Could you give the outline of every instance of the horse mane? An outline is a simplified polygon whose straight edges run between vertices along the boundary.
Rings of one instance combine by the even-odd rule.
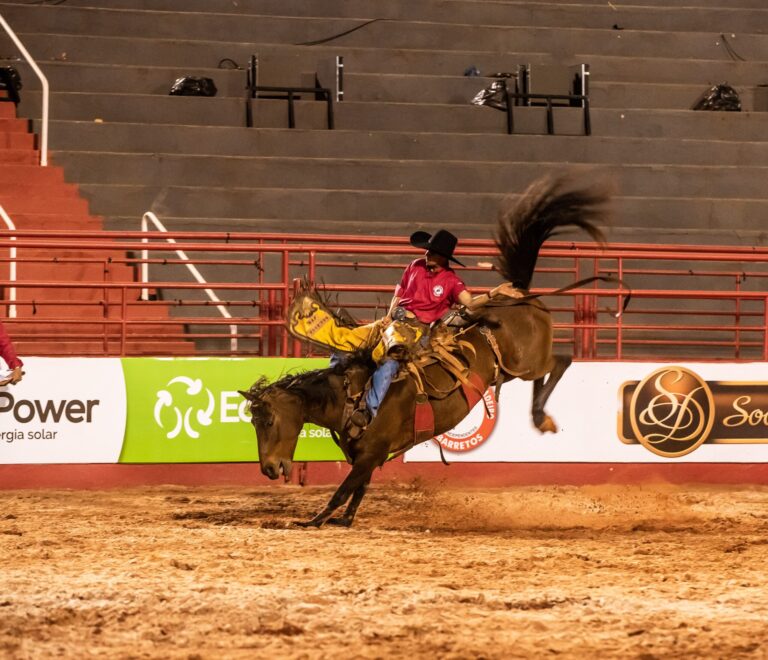
[[[600,245],[605,244],[605,237],[596,224],[604,221],[606,216],[605,204],[610,199],[610,192],[604,184],[593,184],[587,187],[576,188],[572,179],[566,175],[553,176],[549,175],[534,181],[524,192],[517,203],[501,211],[498,220],[495,241],[499,251],[498,270],[506,280],[521,289],[529,289],[541,246],[546,240],[562,233],[563,229],[574,227],[584,230]]]
[[[334,366],[302,372],[295,374],[286,374],[271,384],[265,376],[259,379],[249,388],[249,393],[253,395],[252,406],[252,413],[258,417],[259,411],[266,412],[267,405],[262,398],[268,392],[279,390],[291,393],[300,397],[305,407],[310,408],[324,408],[333,402],[334,394],[329,382],[332,376],[343,376],[347,370],[358,367],[364,368],[371,372],[375,367],[372,361],[370,351],[358,351],[347,355]]]

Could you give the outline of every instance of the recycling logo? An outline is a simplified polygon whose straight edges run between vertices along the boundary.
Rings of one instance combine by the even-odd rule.
[[[177,438],[183,430],[189,438],[198,439],[200,434],[197,428],[211,425],[215,402],[213,394],[210,389],[204,387],[201,379],[193,379],[183,376],[179,376],[170,380],[163,389],[157,392],[157,398],[154,408],[154,420],[162,430],[171,429],[166,431],[166,438],[171,439]]]

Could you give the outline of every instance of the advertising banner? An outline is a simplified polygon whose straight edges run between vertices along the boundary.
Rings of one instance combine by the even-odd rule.
[[[233,359],[124,358],[123,364],[128,402],[128,412],[124,443],[120,459],[121,463],[158,463],[258,461],[256,436],[251,420],[248,403],[237,391],[247,389],[263,376],[271,382],[287,374],[328,366],[327,359],[260,358]],[[299,461],[322,460],[345,460],[326,430],[308,424],[302,432],[295,457]]]
[[[113,358],[25,358],[25,378],[18,385],[0,387],[0,464],[45,463],[118,463],[247,462],[258,461],[257,440],[251,421],[247,402],[236,390],[246,390],[263,376],[271,382],[287,374],[326,367],[328,359],[256,358],[239,359]],[[344,461],[343,456],[327,430],[307,424],[302,430],[295,457],[299,461]]]
[[[597,463],[768,462],[768,381],[765,363],[717,363],[659,364],[635,362],[631,363],[575,363],[568,369],[546,406],[559,432],[541,435],[531,422],[532,383],[515,380],[504,385],[499,403],[490,390],[457,427],[407,452],[406,461],[438,461],[440,444],[450,462],[592,462]],[[26,358],[25,377],[19,385],[0,387],[0,463],[119,463],[249,462],[258,460],[256,433],[250,421],[248,402],[237,393],[263,377],[270,382],[288,374],[327,366],[326,359],[251,358],[245,359],[75,358]],[[295,457],[297,461],[340,461],[344,459],[327,430],[307,425],[302,431]]]
[[[0,387],[0,464],[60,463],[114,463],[118,461],[122,447],[126,416],[126,394],[122,367],[119,359],[69,358],[65,359],[25,358],[25,376],[18,385]]]
[[[554,390],[546,408],[555,421],[559,433],[542,435],[533,425],[530,413],[533,384],[516,380],[504,385],[497,411],[485,412],[482,402],[454,429],[432,441],[418,445],[406,454],[406,461],[440,461],[436,440],[440,442],[448,462],[606,462],[629,463],[690,462],[768,462],[768,371],[764,363],[691,363],[682,365],[645,363],[573,363]]]

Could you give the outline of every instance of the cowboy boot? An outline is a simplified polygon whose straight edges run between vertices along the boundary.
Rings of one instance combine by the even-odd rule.
[[[359,439],[364,433],[371,421],[372,417],[370,412],[365,406],[354,411],[350,416],[345,427],[345,431],[348,437],[353,440]]]

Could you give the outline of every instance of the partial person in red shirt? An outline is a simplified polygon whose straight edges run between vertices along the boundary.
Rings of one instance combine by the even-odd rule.
[[[391,320],[394,310],[400,307],[411,313],[420,323],[430,324],[439,319],[452,307],[457,304],[470,305],[472,297],[463,281],[450,266],[450,261],[463,266],[453,255],[457,242],[456,236],[445,230],[440,230],[432,236],[425,232],[416,232],[409,237],[411,244],[426,250],[425,256],[412,262],[405,270],[400,282],[396,287],[386,320]]]
[[[6,363],[11,371],[10,375],[0,381],[0,386],[19,383],[23,376],[23,370],[22,372],[23,363],[18,357],[16,353],[11,340],[2,323],[0,323],[0,356]]]
[[[464,266],[452,256],[458,241],[452,233],[441,229],[433,235],[422,231],[413,233],[410,238],[411,245],[426,250],[424,257],[417,259],[407,266],[399,283],[396,288],[387,314],[383,320],[383,326],[387,327],[394,320],[414,320],[427,326],[438,320],[456,304],[471,306],[473,298],[460,278],[450,266],[451,262]],[[365,400],[367,409],[360,408],[351,416],[348,432],[351,437],[358,437],[376,415],[393,379],[399,368],[398,360],[386,356],[375,371]]]

